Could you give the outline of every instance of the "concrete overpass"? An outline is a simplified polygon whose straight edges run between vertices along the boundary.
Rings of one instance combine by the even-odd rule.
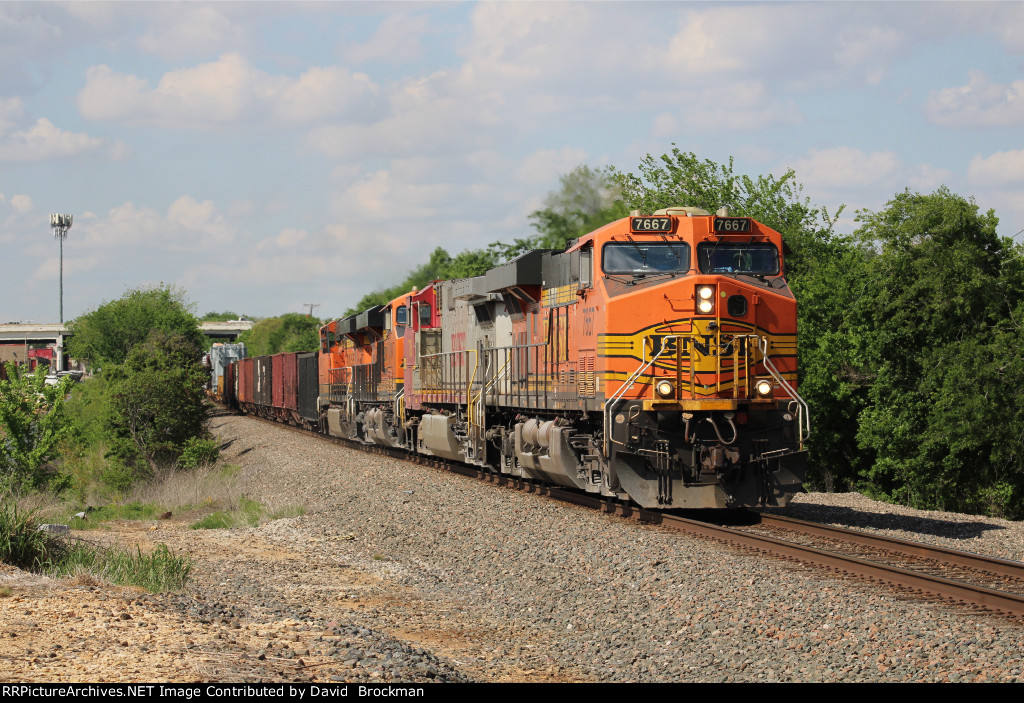
[[[58,369],[63,370],[65,366],[64,359],[65,339],[72,335],[67,326],[57,323],[8,323],[0,325],[0,352],[0,361],[15,361],[24,362],[27,358],[28,345],[47,344],[55,344]],[[223,322],[200,322],[199,330],[208,337],[236,339],[241,333],[252,328],[255,322],[248,320],[234,320]]]
[[[250,320],[239,319],[241,320],[219,321],[201,322],[199,327],[203,334],[209,337],[214,337],[221,338],[228,337],[235,339],[243,332],[250,330],[255,323]]]
[[[27,360],[27,353],[29,345],[47,344],[55,344],[57,369],[62,371],[65,367],[64,356],[64,342],[70,333],[66,326],[59,323],[48,324],[26,323],[9,323],[0,325],[0,357],[0,361],[14,361],[22,363]]]

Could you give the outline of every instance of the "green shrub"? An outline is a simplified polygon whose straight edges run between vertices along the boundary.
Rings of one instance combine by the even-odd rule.
[[[183,468],[192,469],[214,463],[219,456],[219,441],[215,439],[205,439],[193,437],[186,440],[183,450],[178,460],[178,464]]]

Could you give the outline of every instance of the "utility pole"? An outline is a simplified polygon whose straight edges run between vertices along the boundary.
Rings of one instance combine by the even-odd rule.
[[[308,308],[307,317],[311,317],[313,309],[320,307],[320,304],[313,304],[305,303],[303,306]]]

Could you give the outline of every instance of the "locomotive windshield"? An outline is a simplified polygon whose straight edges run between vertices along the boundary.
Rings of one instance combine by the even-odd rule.
[[[779,269],[778,249],[771,243],[715,243],[705,242],[698,245],[698,263],[701,273],[737,273],[757,275],[778,275]]]
[[[602,271],[607,274],[628,274],[639,275],[669,273],[686,273],[690,267],[690,249],[688,244],[680,242],[667,243],[627,242],[627,243],[608,243],[602,249]]]

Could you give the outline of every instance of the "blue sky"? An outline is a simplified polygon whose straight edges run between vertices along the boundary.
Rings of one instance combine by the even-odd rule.
[[[794,168],[808,198],[831,209],[846,204],[841,230],[850,231],[857,208],[878,209],[904,187],[927,193],[943,184],[999,215],[1001,235],[1024,236],[1024,3],[698,3],[694,2],[478,3],[22,3],[0,2],[0,320],[57,321],[58,248],[49,229],[50,212],[71,212],[76,219],[64,247],[65,319],[70,319],[136,287],[164,282],[184,288],[198,313],[227,309],[260,317],[304,310],[303,303],[319,303],[318,316],[337,316],[368,291],[394,284],[440,245],[452,252],[531,233],[528,218],[567,171],[582,163],[633,171],[644,156],[679,148],[719,162],[735,156],[737,170],[755,175]]]

